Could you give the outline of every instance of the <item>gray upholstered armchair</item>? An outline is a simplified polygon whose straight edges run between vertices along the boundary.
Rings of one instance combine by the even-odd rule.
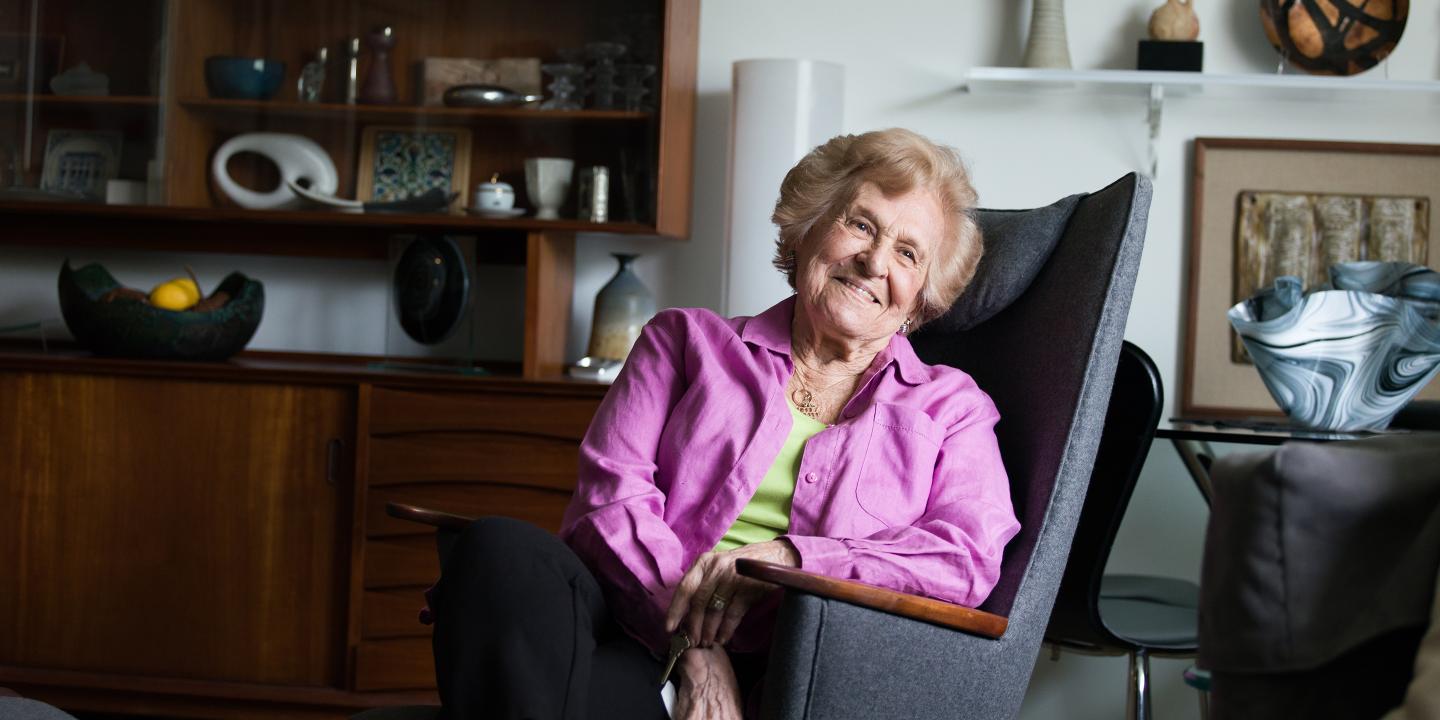
[[[992,397],[1002,415],[997,430],[1022,531],[1007,547],[1000,581],[980,613],[912,599],[852,583],[822,582],[793,570],[778,623],[765,685],[764,717],[773,719],[928,717],[1004,719],[1018,714],[1049,617],[1086,490],[1106,411],[1142,246],[1150,195],[1149,181],[1132,173],[1101,190],[1031,211],[980,211],[987,249],[974,286],[947,317],[924,328],[912,340],[922,360],[965,368]],[[1036,267],[1030,283],[1024,268]]]
[[[980,211],[987,249],[974,283],[952,312],[918,332],[912,341],[923,360],[962,367],[992,396],[1002,415],[997,431],[1022,529],[1007,548],[999,583],[983,607],[976,610],[758,563],[741,570],[788,587],[765,680],[764,717],[776,719],[937,717],[1006,718],[1018,713],[1046,627],[1083,500],[1106,411],[1141,252],[1150,197],[1149,181],[1132,173],[1094,193],[1072,196],[1033,211]],[[442,526],[462,527],[464,519],[412,508],[394,508],[402,516]],[[384,712],[371,717],[422,717]]]

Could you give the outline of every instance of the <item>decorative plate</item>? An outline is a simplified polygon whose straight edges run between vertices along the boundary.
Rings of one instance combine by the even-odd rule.
[[[292,180],[287,180],[286,184],[290,190],[306,200],[316,204],[352,212],[361,212],[363,208],[363,202],[356,200],[344,199],[329,195],[307,188]]]
[[[119,132],[54,129],[48,133],[41,185],[42,190],[80,194],[93,199],[104,198],[106,182],[118,176],[123,136]]]

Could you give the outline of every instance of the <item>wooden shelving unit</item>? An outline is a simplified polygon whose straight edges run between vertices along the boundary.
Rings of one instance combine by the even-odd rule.
[[[577,237],[597,233],[687,238],[689,231],[699,0],[343,0],[326,3],[254,0],[45,0],[0,17],[0,32],[63,37],[67,67],[79,56],[109,76],[113,97],[0,94],[0,160],[21,157],[21,187],[38,188],[47,136],[54,129],[114,131],[123,135],[121,179],[142,180],[155,160],[165,196],[158,205],[128,206],[39,201],[36,194],[0,196],[0,254],[13,245],[113,248],[383,261],[396,234],[445,233],[473,236],[479,264],[524,268],[523,298],[509,285],[505,311],[523,317],[522,356],[485,377],[372,369],[363,357],[246,353],[226,363],[170,363],[98,358],[67,351],[0,351],[0,496],[18,498],[0,541],[19,560],[13,573],[0,572],[0,615],[13,621],[0,635],[0,685],[78,712],[214,718],[284,717],[343,718],[370,706],[434,701],[428,630],[414,621],[415,605],[436,572],[432,537],[384,518],[386,500],[436,504],[475,514],[507,514],[555,527],[573,482],[581,438],[606,388],[564,378]],[[612,169],[611,222],[486,218],[462,214],[351,214],[323,209],[264,211],[238,208],[211,188],[210,162],[218,145],[243,132],[303,134],[327,150],[341,179],[338,197],[354,197],[361,138],[373,127],[463,126],[472,132],[469,190],[495,172],[515,185],[525,208],[524,159],[561,156]],[[539,57],[545,60],[619,32],[636,37],[657,68],[651,112],[418,107],[413,69],[424,57]],[[390,25],[399,41],[391,56],[399,105],[353,105],[334,102],[344,41]],[[279,95],[266,102],[210,98],[204,78],[204,59],[216,55],[279,58],[289,67]],[[321,46],[330,47],[327,103],[297,102],[294,73]],[[240,183],[263,190],[276,174],[238,157],[229,168]],[[283,309],[268,308],[265,322],[284,322]]]
[[[654,112],[611,110],[542,110],[526,107],[500,108],[477,108],[392,105],[386,106],[212,99],[206,98],[190,98],[179,101],[181,107],[199,112],[254,114],[280,118],[319,118],[342,121],[349,119],[367,123],[413,122],[418,123],[436,120],[465,123],[490,121],[527,122],[645,121],[654,119]]]
[[[88,107],[101,108],[132,107],[156,109],[160,106],[160,98],[151,96],[68,96],[12,94],[0,94],[0,105],[24,104],[30,102],[42,107]]]

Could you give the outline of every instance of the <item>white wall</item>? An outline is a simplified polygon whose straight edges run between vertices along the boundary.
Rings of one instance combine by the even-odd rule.
[[[702,8],[695,156],[693,238],[685,244],[638,238],[581,238],[570,345],[573,355],[584,346],[594,294],[614,270],[607,253],[620,249],[643,252],[637,271],[656,292],[661,306],[690,305],[717,307],[720,301],[730,69],[734,60],[762,57],[809,57],[846,66],[845,128],[852,131],[904,125],[960,148],[968,158],[985,206],[1029,207],[1102,185],[1146,164],[1145,111],[1140,100],[1055,93],[1026,96],[973,96],[960,91],[964,73],[971,66],[1019,65],[1030,4],[992,0],[894,0],[880,4],[856,0],[704,0]],[[1440,143],[1440,103],[1396,113],[1374,104],[1192,98],[1167,103],[1147,243],[1127,336],[1155,356],[1173,399],[1177,385],[1183,296],[1190,139],[1199,135]],[[271,306],[252,348],[381,353],[384,345],[384,269],[377,263],[193,255],[183,258],[128,252],[88,252],[0,247],[0,325],[59,314],[53,298],[55,271],[64,255],[105,260],[131,285],[144,286],[177,273],[179,263],[189,261],[204,273],[241,269],[266,281]],[[1162,446],[1146,468],[1112,561],[1111,570],[1197,577],[1205,509],[1172,453]],[[1023,718],[1114,718],[1124,713],[1125,660],[1067,655],[1058,663],[1040,659]],[[1075,68],[1130,68],[1149,12],[1160,0],[1070,1],[1069,42]],[[1208,72],[1272,72],[1276,60],[1259,29],[1254,0],[1201,0],[1198,4]],[[1439,9],[1435,3],[1413,3],[1409,31],[1384,71],[1393,79],[1440,79]],[[1156,661],[1153,680],[1157,718],[1196,717],[1194,697],[1179,680],[1187,661]]]
[[[661,304],[718,304],[723,223],[730,64],[736,60],[761,57],[804,57],[844,64],[846,75],[845,127],[848,132],[903,125],[960,148],[969,161],[983,204],[992,207],[1032,207],[1074,192],[1095,189],[1147,163],[1146,107],[1139,99],[1053,93],[1024,96],[967,95],[959,89],[970,66],[1018,66],[1028,23],[1029,3],[970,0],[897,0],[879,5],[861,0],[705,0],[702,9],[696,151],[694,235],[686,245],[654,245],[639,270],[661,292]],[[1440,143],[1440,100],[1408,115],[1361,103],[1190,98],[1167,101],[1157,150],[1159,163],[1146,247],[1126,336],[1152,354],[1163,373],[1172,409],[1176,393],[1181,342],[1191,140],[1200,135]],[[1143,474],[1110,563],[1111,572],[1141,572],[1197,579],[1207,509],[1171,448],[1159,444]],[[1056,663],[1040,657],[1022,718],[1123,718],[1127,671],[1125,659],[1065,655]],[[1133,69],[1136,42],[1158,0],[1069,1],[1067,18],[1073,67]],[[1198,6],[1209,73],[1273,72],[1277,56],[1262,36],[1255,0],[1199,0]],[[1434,3],[1414,3],[1408,33],[1385,67],[1371,72],[1399,80],[1440,80],[1439,9]],[[1188,660],[1152,661],[1155,717],[1198,717],[1196,698],[1180,677]],[[585,331],[588,300],[609,275],[605,264],[585,262],[606,251],[599,243],[582,246],[576,293],[576,336]]]

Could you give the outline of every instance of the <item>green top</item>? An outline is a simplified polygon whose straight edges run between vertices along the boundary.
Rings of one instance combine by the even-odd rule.
[[[772,465],[762,480],[755,493],[732,526],[716,546],[715,551],[728,551],[744,545],[772,540],[788,530],[791,506],[804,446],[809,439],[826,429],[826,425],[801,413],[787,401],[794,422],[787,439]]]

